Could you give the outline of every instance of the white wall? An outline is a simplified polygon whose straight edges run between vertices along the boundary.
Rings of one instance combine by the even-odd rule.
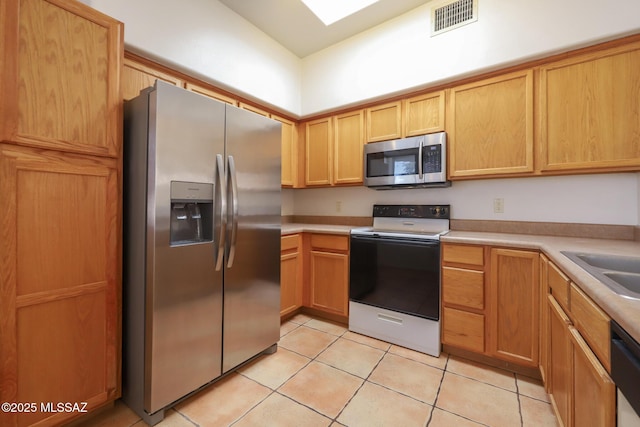
[[[90,6],[125,23],[125,41],[127,48],[207,81],[284,112],[299,115],[301,102],[301,66],[299,58],[224,5],[214,0],[184,0],[179,2],[167,0],[83,0]]]
[[[430,16],[431,2],[399,17],[303,59],[302,64],[302,117],[339,107],[452,80],[484,70],[500,68],[507,65],[636,32],[640,29],[640,1],[636,0],[479,0],[478,21],[455,30],[430,38]]]
[[[626,173],[621,174],[598,174],[592,175],[457,181],[449,188],[394,190],[378,191],[362,187],[348,187],[295,190],[294,211],[296,215],[351,216],[371,216],[373,203],[397,204],[452,204],[452,217],[456,219],[504,220],[601,224],[637,225],[640,211],[640,174]],[[504,214],[493,213],[493,198],[504,198]],[[341,212],[336,211],[336,202],[341,202]]]

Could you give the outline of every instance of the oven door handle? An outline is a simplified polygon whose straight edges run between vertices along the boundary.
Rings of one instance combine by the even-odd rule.
[[[408,238],[387,236],[383,236],[377,235],[378,236],[362,235],[350,235],[354,239],[364,240],[374,242],[396,243],[403,244],[413,244],[417,245],[424,246],[436,247],[440,245],[440,240],[428,240],[417,238]]]

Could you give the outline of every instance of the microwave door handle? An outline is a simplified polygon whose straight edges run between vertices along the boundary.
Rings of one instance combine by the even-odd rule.
[[[418,157],[418,176],[419,180],[423,180],[423,139],[420,139]]]

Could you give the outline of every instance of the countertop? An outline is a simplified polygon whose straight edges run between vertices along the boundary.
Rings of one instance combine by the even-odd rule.
[[[288,223],[283,223],[281,229],[281,234],[283,235],[307,232],[317,233],[350,235],[351,229],[360,227],[353,226],[339,225],[317,224]]]
[[[442,242],[500,246],[525,249],[540,250],[552,261],[578,286],[598,304],[606,313],[623,327],[636,341],[640,342],[640,300],[631,299],[619,296],[590,274],[565,256],[560,252],[565,251],[633,256],[640,256],[640,241],[614,240],[517,234],[452,231],[446,235],[441,237]],[[340,225],[287,223],[282,225],[282,235],[306,232],[349,235],[350,230],[358,227]]]

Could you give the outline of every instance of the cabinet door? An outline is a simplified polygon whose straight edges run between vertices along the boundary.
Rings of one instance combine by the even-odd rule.
[[[0,195],[3,207],[0,211],[0,278],[0,361],[0,400],[4,402],[87,402],[89,410],[120,397],[120,250],[119,191],[116,160],[91,158],[75,155],[66,159],[64,154],[0,144]],[[57,425],[80,414],[76,413],[50,413],[38,411],[24,414],[0,413],[0,425],[29,425],[41,421]]]
[[[207,96],[216,100],[222,102],[235,106],[238,106],[238,101],[232,97],[213,90],[211,89],[200,86],[193,83],[188,82],[185,84],[185,88],[190,91],[198,93],[202,95]]]
[[[113,157],[119,157],[122,135],[122,100],[120,86],[120,74],[123,57],[123,24],[81,3],[61,0],[16,0],[4,2],[0,34],[3,39],[0,66],[0,140],[57,150]]]
[[[450,345],[480,353],[484,353],[485,349],[485,316],[482,314],[473,313],[452,308],[443,307],[443,325],[442,340],[444,344]]]
[[[302,306],[302,285],[301,281],[302,267],[302,258],[299,252],[294,252],[281,254],[281,304],[280,315],[283,316],[292,312]]]
[[[183,86],[183,81],[177,77],[136,61],[125,57],[122,75],[122,95],[124,100],[128,100],[134,98],[139,95],[140,91],[148,87],[153,86],[158,79],[175,85],[181,87]]]
[[[445,91],[432,93],[411,98],[403,101],[404,107],[405,129],[404,136],[413,136],[437,132],[444,131],[445,122]]]
[[[367,142],[373,142],[397,139],[402,137],[402,118],[401,101],[371,107],[366,110],[367,130]]]
[[[297,171],[298,167],[297,131],[294,123],[286,119],[272,115],[272,118],[279,121],[282,125],[281,161],[281,186],[293,187],[297,185],[298,179]]]
[[[547,374],[549,370],[549,308],[547,302],[546,304],[549,286],[548,288],[548,278],[549,260],[544,254],[540,254],[540,261],[540,330],[539,337],[540,355],[539,366],[542,379],[545,386],[545,390],[549,393],[549,380]]]
[[[344,316],[348,316],[348,272],[349,264],[348,255],[344,254],[312,250],[310,254],[310,288],[311,306],[328,312]]]
[[[312,121],[305,124],[305,146],[306,150],[305,173],[305,184],[310,186],[317,185],[331,185],[331,173],[332,155],[331,151],[332,143],[332,118],[325,118]]]
[[[533,72],[527,70],[452,88],[450,92],[450,108],[447,113],[449,146],[450,178],[458,178],[493,175],[533,174]]]
[[[550,357],[549,364],[550,368],[548,373],[550,380],[550,390],[549,395],[558,421],[561,426],[572,426],[573,388],[573,361],[571,335],[569,330],[571,322],[562,309],[551,295],[548,297],[549,311],[549,333]]]
[[[616,424],[615,416],[616,412],[616,394],[615,385],[605,369],[600,363],[587,344],[575,328],[571,328],[571,336],[573,344],[573,364],[574,368],[573,381],[573,426],[614,427]]]
[[[359,110],[354,112],[342,114],[335,117],[335,134],[333,155],[334,161],[333,184],[351,184],[363,182],[363,175],[364,119],[363,111]]]
[[[571,308],[570,310],[574,325],[605,368],[610,372],[611,366],[611,359],[610,348],[611,344],[610,325],[610,317],[604,312],[586,295],[572,282],[570,293]]]
[[[533,367],[538,367],[539,322],[539,256],[538,252],[493,248],[491,252],[490,294],[489,354],[504,360]]]
[[[629,168],[636,170],[640,163],[640,109],[637,104],[640,90],[640,43],[632,44],[570,59],[545,66],[540,69],[540,93],[539,98],[540,136],[542,171],[584,170],[589,169],[599,170]]]

